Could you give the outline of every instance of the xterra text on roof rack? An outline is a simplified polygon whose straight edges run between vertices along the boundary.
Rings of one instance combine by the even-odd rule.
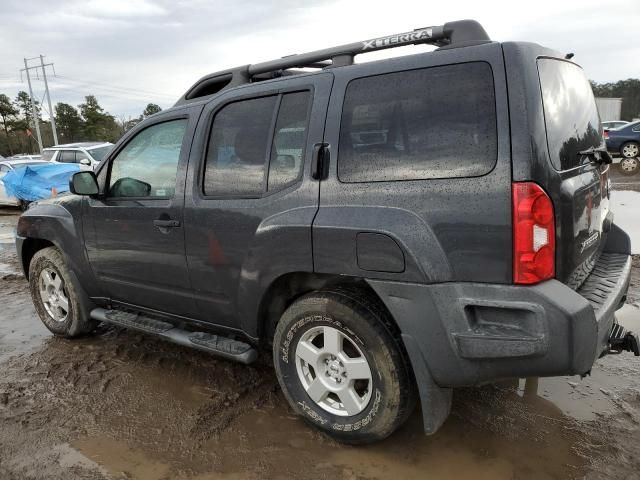
[[[70,338],[91,332],[98,321],[130,327],[246,364],[255,360],[259,349],[272,349],[277,376],[291,407],[310,423],[343,442],[362,443],[383,439],[404,422],[420,398],[426,433],[436,432],[450,411],[452,388],[517,377],[587,374],[598,357],[610,351],[638,350],[637,336],[617,325],[615,311],[624,303],[630,275],[630,239],[614,222],[609,207],[609,164],[593,94],[581,68],[562,54],[531,43],[493,42],[477,22],[462,21],[213,73],[199,80],[173,108],[150,117],[124,136],[94,172],[77,172],[71,183],[72,195],[34,204],[19,220],[17,244],[38,313],[51,332]],[[355,54],[413,43],[439,45],[433,52],[354,65]]]

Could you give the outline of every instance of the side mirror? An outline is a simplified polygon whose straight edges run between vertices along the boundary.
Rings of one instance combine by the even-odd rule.
[[[82,165],[89,166],[91,166],[92,163],[91,162],[87,157],[80,159],[79,163]]]
[[[80,172],[76,172],[71,178],[69,185],[71,193],[78,195],[83,195],[88,196],[97,195],[99,192],[99,188],[96,176],[93,171],[82,171]]]

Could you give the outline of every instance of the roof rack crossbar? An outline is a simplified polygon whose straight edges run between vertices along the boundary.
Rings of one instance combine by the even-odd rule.
[[[253,76],[295,68],[325,68],[346,65],[353,63],[353,57],[359,54],[408,45],[425,44],[430,44],[438,46],[452,46],[488,42],[490,39],[483,27],[475,20],[462,20],[446,23],[440,26],[434,26],[416,29],[412,31],[372,39],[285,57],[212,74],[205,76],[193,85],[178,103],[182,103],[199,96],[194,94],[198,89],[199,83],[208,81],[223,74],[233,73],[234,78],[223,89],[231,88],[240,84],[249,82]]]

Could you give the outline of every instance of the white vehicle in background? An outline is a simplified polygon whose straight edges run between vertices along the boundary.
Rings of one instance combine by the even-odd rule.
[[[111,149],[114,144],[107,142],[80,142],[76,143],[64,144],[45,148],[42,156],[44,160],[50,161],[56,163],[76,163],[81,164],[81,168],[86,169],[91,169],[95,168]]]
[[[48,162],[44,160],[35,160],[23,159],[17,160],[9,159],[0,161],[0,205],[21,206],[22,204],[21,200],[14,197],[9,197],[6,192],[2,179],[6,174],[15,169],[32,165],[46,164]]]
[[[12,156],[7,160],[16,161],[22,160],[31,161],[37,161],[42,159],[42,156],[38,154],[17,154]]]

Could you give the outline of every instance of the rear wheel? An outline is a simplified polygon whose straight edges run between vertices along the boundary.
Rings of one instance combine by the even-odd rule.
[[[375,299],[355,291],[331,290],[309,294],[296,301],[284,314],[277,326],[274,341],[274,362],[279,382],[292,408],[307,421],[342,442],[356,444],[369,443],[387,437],[404,422],[415,406],[416,394],[413,377],[402,344],[389,328],[391,324],[386,311],[378,306]]]
[[[97,323],[89,318],[88,299],[84,298],[84,293],[75,284],[59,250],[54,247],[48,247],[37,252],[32,259],[29,268],[29,281],[30,291],[35,308],[45,326],[54,334],[70,338],[85,334],[93,330]]]
[[[627,142],[622,146],[620,151],[623,157],[628,158],[632,158],[640,156],[640,144],[633,142]]]
[[[640,161],[636,158],[623,158],[619,163],[621,173],[625,175],[635,175],[640,169]]]

